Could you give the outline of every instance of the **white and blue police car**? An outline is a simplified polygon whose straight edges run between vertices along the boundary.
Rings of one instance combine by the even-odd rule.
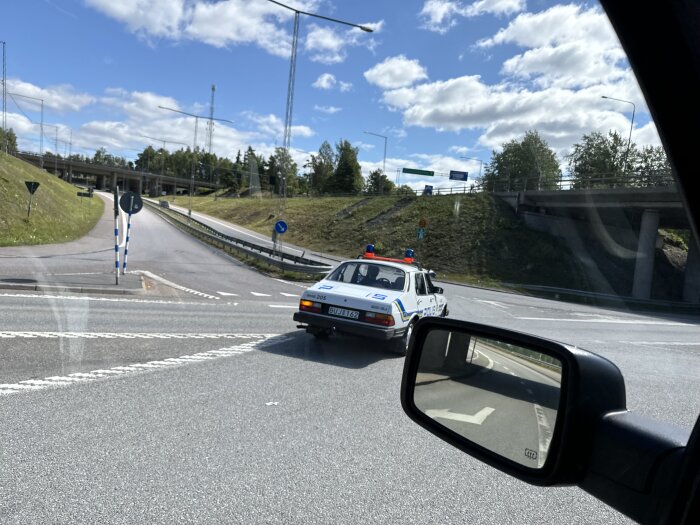
[[[302,324],[298,326],[317,337],[325,338],[335,331],[389,341],[392,350],[405,355],[414,324],[420,318],[426,316],[448,316],[448,307],[442,288],[433,285],[434,272],[424,269],[414,258],[414,250],[408,249],[403,259],[394,259],[376,256],[374,246],[370,244],[363,255],[357,259],[344,261],[323,279],[303,292],[299,305],[299,311],[294,314],[294,320]]]

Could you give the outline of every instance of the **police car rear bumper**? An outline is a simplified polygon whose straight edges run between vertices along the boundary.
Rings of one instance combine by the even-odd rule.
[[[340,332],[383,340],[387,340],[404,335],[406,328],[386,327],[377,326],[367,323],[349,320],[325,315],[299,311],[295,313],[293,317],[294,321],[308,324],[310,326],[325,329],[332,329]]]

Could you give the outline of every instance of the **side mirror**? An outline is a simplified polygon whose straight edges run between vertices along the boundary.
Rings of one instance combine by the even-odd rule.
[[[415,324],[404,366],[401,395],[403,409],[411,419],[432,433],[468,454],[506,473],[535,485],[578,485],[591,494],[638,521],[654,523],[668,509],[678,480],[663,478],[681,462],[689,432],[669,425],[664,425],[627,411],[623,377],[615,365],[602,357],[571,346],[510,330],[446,318],[425,317]]]
[[[431,271],[428,272],[429,277],[432,279],[437,279],[437,276],[435,272],[431,270]]]

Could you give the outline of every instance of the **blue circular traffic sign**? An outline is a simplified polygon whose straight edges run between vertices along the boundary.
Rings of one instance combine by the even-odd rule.
[[[280,220],[275,223],[274,229],[278,234],[282,234],[286,232],[288,228],[287,223],[281,220]]]

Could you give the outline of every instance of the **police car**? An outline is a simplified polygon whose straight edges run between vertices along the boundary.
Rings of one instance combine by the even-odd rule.
[[[370,337],[390,341],[392,350],[405,354],[414,323],[420,318],[426,316],[448,316],[448,307],[442,288],[434,286],[431,279],[435,277],[434,273],[421,267],[414,259],[413,250],[407,250],[404,259],[391,259],[377,256],[373,245],[368,245],[365,253],[357,259],[343,262],[323,279],[306,290],[302,295],[299,306],[299,311],[294,314],[294,320],[304,324],[297,326],[318,337],[327,337],[334,331]]]

